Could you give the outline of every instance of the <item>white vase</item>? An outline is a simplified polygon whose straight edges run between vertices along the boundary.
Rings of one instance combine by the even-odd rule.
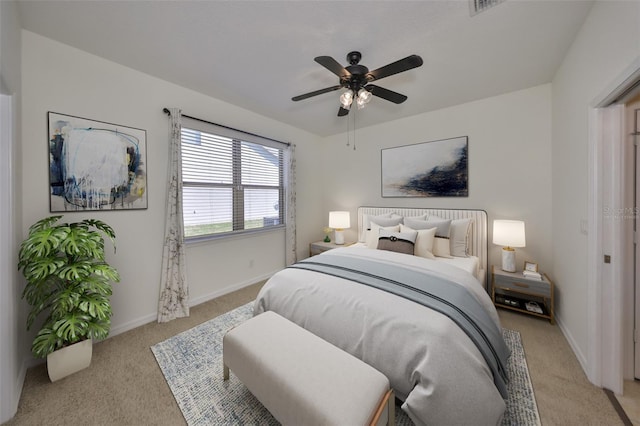
[[[502,253],[502,270],[509,272],[516,272],[516,265],[515,250],[512,248],[503,248]]]
[[[88,339],[55,351],[47,356],[47,367],[49,378],[53,382],[68,376],[89,366],[92,358],[92,340]]]

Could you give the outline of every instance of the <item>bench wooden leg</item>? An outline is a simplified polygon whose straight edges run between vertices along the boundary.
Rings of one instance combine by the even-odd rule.
[[[384,396],[381,401],[371,423],[371,426],[376,426],[379,424],[391,426],[395,426],[395,397],[393,392],[394,391],[390,389]],[[388,417],[387,419],[381,418],[381,417],[385,410],[386,407]]]
[[[391,426],[395,426],[395,396],[392,390],[390,390],[390,394],[387,402],[388,404],[388,410],[389,414],[388,425]]]
[[[225,381],[229,379],[229,369],[227,365],[223,363],[223,380]]]

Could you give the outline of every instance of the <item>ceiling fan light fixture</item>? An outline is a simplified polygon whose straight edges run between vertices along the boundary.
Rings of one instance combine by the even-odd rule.
[[[353,101],[353,91],[351,90],[347,90],[347,91],[341,94],[340,99],[341,106],[345,109],[349,109]]]
[[[368,103],[369,103],[372,97],[372,93],[367,90],[368,89],[362,88],[358,91],[357,102],[358,109],[362,109]]]

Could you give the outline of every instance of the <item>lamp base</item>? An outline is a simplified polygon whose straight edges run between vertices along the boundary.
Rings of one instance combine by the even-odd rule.
[[[515,250],[509,247],[502,249],[502,270],[508,272],[516,272],[516,265]]]
[[[339,245],[343,245],[344,243],[344,231],[341,229],[335,229],[334,242],[335,244]]]

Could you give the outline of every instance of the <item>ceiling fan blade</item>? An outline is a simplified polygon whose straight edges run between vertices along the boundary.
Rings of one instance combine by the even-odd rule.
[[[341,78],[346,78],[350,76],[350,72],[346,70],[343,66],[330,56],[319,56],[314,59],[315,61],[329,70]]]
[[[349,114],[349,110],[342,107],[340,107],[337,115],[340,117],[345,116]]]
[[[398,104],[402,103],[407,100],[407,96],[401,94],[384,88],[376,85],[369,84],[365,87],[374,95],[394,103]]]
[[[318,90],[304,94],[296,96],[292,98],[292,101],[299,101],[305,99],[322,94],[334,91],[339,89],[343,86],[339,85],[335,85],[337,86],[334,86]]]
[[[366,77],[368,81],[378,80],[395,74],[419,67],[424,63],[421,57],[417,55],[411,55],[407,57],[367,73]]]

